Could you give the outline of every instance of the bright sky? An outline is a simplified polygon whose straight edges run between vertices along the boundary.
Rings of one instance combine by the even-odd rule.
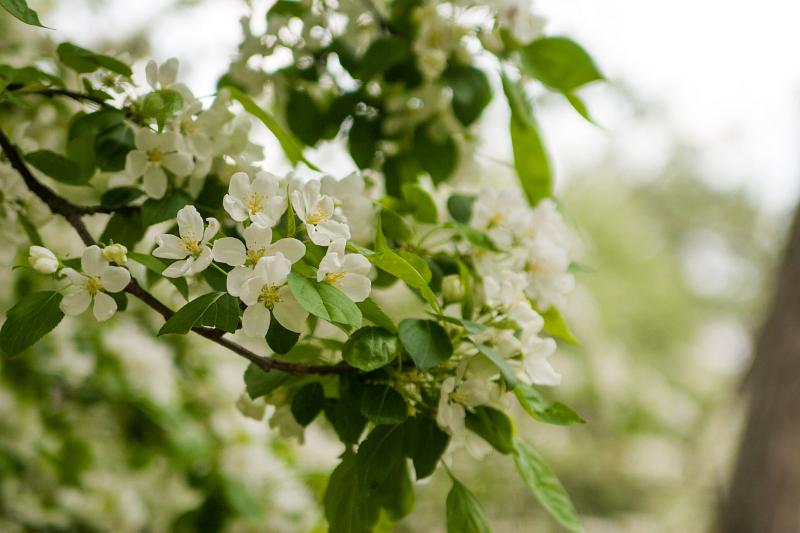
[[[548,109],[541,122],[562,175],[598,165],[612,154],[620,163],[620,172],[632,178],[653,176],[664,164],[676,136],[698,154],[706,178],[722,188],[744,186],[767,207],[784,211],[793,205],[800,190],[800,166],[798,162],[800,105],[800,65],[795,58],[800,47],[800,33],[796,29],[800,4],[786,0],[763,0],[757,3],[740,0],[673,0],[666,2],[635,0],[537,0],[536,7],[551,21],[549,31],[573,36],[588,48],[613,84],[609,87],[597,86],[586,90],[585,98],[603,129],[588,125],[560,104]],[[57,38],[67,38],[88,46],[104,39],[115,39],[147,26],[152,31],[155,57],[162,60],[174,54],[182,60],[182,75],[200,94],[213,92],[213,83],[234,51],[239,38],[238,19],[245,10],[239,0],[210,0],[160,16],[169,0],[114,1],[104,4],[63,2],[47,23],[56,28]]]

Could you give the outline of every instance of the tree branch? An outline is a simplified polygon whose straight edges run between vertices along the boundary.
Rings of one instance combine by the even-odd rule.
[[[48,206],[52,212],[65,218],[76,231],[85,245],[89,246],[97,244],[80,217],[87,214],[115,212],[118,210],[109,210],[78,206],[61,197],[48,187],[36,179],[4,132],[0,129],[0,144],[12,167],[20,174],[28,188]],[[228,349],[256,365],[264,371],[277,370],[295,374],[335,374],[353,372],[352,367],[341,365],[308,365],[281,361],[265,356],[259,355],[244,347],[224,337],[225,331],[216,328],[194,327],[192,331]],[[156,311],[167,321],[175,313],[147,291],[133,278],[124,291],[134,296]]]

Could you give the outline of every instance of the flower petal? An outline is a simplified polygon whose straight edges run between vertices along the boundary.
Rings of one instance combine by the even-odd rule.
[[[187,205],[178,211],[177,216],[177,222],[181,238],[199,242],[202,238],[204,231],[204,225],[202,217],[196,208],[192,205]]]
[[[224,196],[223,201],[223,207],[233,220],[240,222],[244,221],[248,219],[248,212],[241,200],[229,194]]]
[[[280,301],[275,304],[273,308],[273,313],[276,320],[287,329],[294,332],[301,333],[305,330],[306,322],[309,313],[295,300],[288,286],[284,286],[279,289],[278,293]]]
[[[239,266],[244,265],[246,258],[246,252],[245,245],[239,239],[232,237],[224,237],[214,241],[212,252],[214,260],[226,264],[233,266]]]
[[[242,233],[244,238],[247,249],[252,250],[260,250],[268,248],[270,242],[272,237],[272,232],[271,228],[254,224],[252,224],[244,229]]]
[[[90,276],[97,277],[101,276],[109,265],[109,262],[103,257],[102,250],[97,245],[93,245],[86,248],[82,254],[81,259],[81,267],[84,273]]]
[[[255,269],[259,275],[263,275],[266,282],[271,285],[281,285],[285,283],[291,268],[291,263],[281,254],[275,254],[277,255],[262,257],[258,262]]]
[[[68,267],[61,270],[61,274],[65,276],[69,279],[71,283],[76,284],[83,284],[85,276],[79,273],[75,270]]]
[[[176,82],[179,65],[178,58],[172,57],[159,66],[158,71],[158,81],[160,82],[162,89],[168,87]]]
[[[252,274],[239,288],[239,297],[246,305],[251,306],[257,303],[262,289],[265,284],[263,278]]]
[[[270,317],[270,312],[261,302],[247,307],[243,313],[242,318],[242,329],[245,335],[256,338],[264,337],[269,329]]]
[[[153,256],[167,259],[184,259],[188,254],[184,242],[178,237],[172,234],[161,234],[156,240],[157,247],[152,253]]]
[[[301,259],[306,253],[306,246],[300,241],[293,238],[285,238],[277,241],[270,246],[268,252],[269,255],[279,253],[283,254],[291,263],[294,263]]]
[[[228,293],[234,296],[239,296],[243,286],[253,275],[253,271],[250,269],[242,266],[238,266],[229,271],[226,281],[226,286]]]
[[[159,199],[163,197],[166,191],[168,182],[167,177],[163,169],[158,165],[149,165],[144,172],[143,187],[145,192],[150,198]]]
[[[147,64],[145,70],[147,83],[153,88],[157,88],[158,80],[158,65],[154,60],[150,60]]]
[[[122,291],[128,284],[131,278],[130,273],[126,268],[115,266],[108,266],[100,277],[102,288],[109,292],[114,293]]]
[[[251,185],[251,189],[252,191],[264,196],[273,196],[278,192],[280,184],[279,178],[273,174],[265,171],[259,171],[256,175]]]
[[[187,273],[192,266],[194,262],[194,257],[189,257],[187,258],[173,263],[162,272],[162,275],[165,277],[175,278],[183,276]]]
[[[346,254],[342,263],[342,269],[347,272],[364,276],[368,276],[372,268],[371,264],[367,258],[359,254]]]
[[[212,217],[208,217],[206,220],[207,225],[203,233],[202,243],[206,244],[219,232],[220,228],[220,223],[216,218]]]
[[[141,177],[144,173],[146,169],[148,161],[148,156],[144,151],[138,150],[131,150],[126,157],[125,172],[130,178],[135,179]]]
[[[201,272],[207,268],[211,264],[212,260],[212,252],[210,247],[204,246],[199,257],[197,257],[189,270],[189,273],[194,274]]]
[[[158,139],[158,135],[154,132],[147,128],[141,128],[136,130],[134,139],[135,141],[135,146],[140,150],[146,152],[157,147],[159,143]]]
[[[73,286],[66,290],[59,307],[66,315],[73,316],[82,314],[89,306],[92,299],[90,294],[83,287]]]
[[[242,199],[250,193],[251,185],[249,176],[244,172],[236,172],[231,176],[229,184],[228,194],[238,199]]]
[[[354,302],[360,302],[365,300],[369,296],[371,288],[371,280],[365,276],[357,274],[352,274],[348,273],[343,276],[335,286],[343,292]]]
[[[192,157],[189,153],[181,151],[178,151],[164,155],[163,164],[167,169],[178,177],[184,177],[190,174],[194,168],[194,162]]]
[[[104,321],[110,318],[117,311],[117,304],[115,300],[107,294],[98,291],[94,298],[93,314],[98,321]]]

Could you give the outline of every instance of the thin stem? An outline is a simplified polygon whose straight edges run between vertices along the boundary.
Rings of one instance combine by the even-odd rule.
[[[116,212],[112,210],[106,211],[95,211],[75,205],[60,196],[36,179],[4,132],[0,129],[0,146],[14,169],[20,174],[28,188],[46,204],[52,212],[65,218],[76,231],[85,245],[89,246],[97,244],[81,219],[82,215],[97,212]],[[224,337],[225,331],[216,328],[194,327],[192,331],[226,348],[256,365],[265,371],[276,370],[297,374],[335,374],[352,372],[354,368],[344,365],[307,365],[282,361],[258,354]],[[132,279],[124,291],[136,297],[161,315],[166,320],[172,317],[174,312],[139,285],[136,279]]]

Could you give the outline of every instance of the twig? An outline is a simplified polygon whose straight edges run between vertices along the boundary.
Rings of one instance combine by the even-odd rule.
[[[115,212],[115,210],[102,210],[78,206],[59,196],[51,189],[36,179],[6,135],[0,129],[0,144],[12,167],[20,174],[28,188],[48,206],[52,212],[65,218],[76,231],[85,245],[89,246],[97,244],[80,217],[83,215],[101,212]],[[281,361],[265,356],[259,355],[244,347],[224,337],[225,331],[217,328],[195,327],[192,331],[228,349],[251,362],[265,371],[278,370],[295,374],[335,374],[352,372],[354,368],[344,365],[308,365]],[[140,300],[160,314],[166,321],[173,316],[174,312],[139,285],[135,279],[132,280],[124,290]]]

